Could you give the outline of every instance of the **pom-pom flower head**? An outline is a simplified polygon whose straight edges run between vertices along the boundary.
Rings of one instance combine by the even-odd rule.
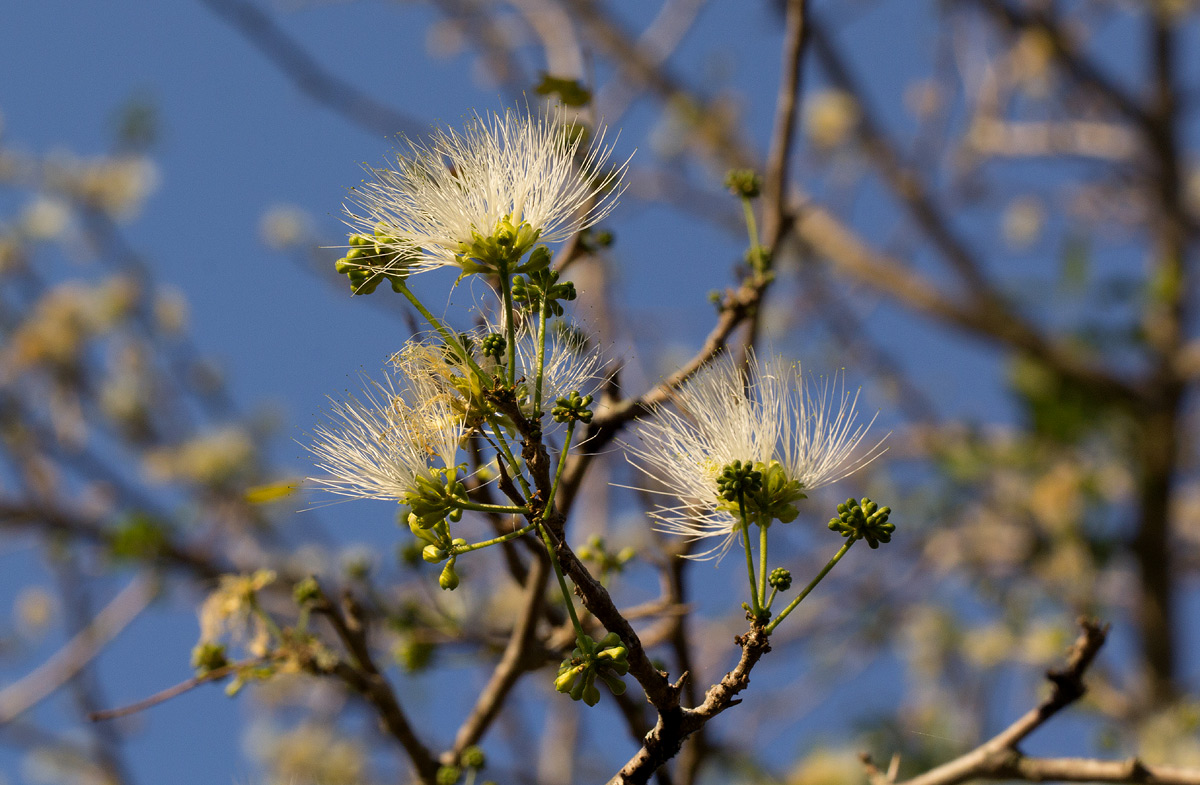
[[[354,236],[373,243],[373,258],[404,269],[389,274],[408,274],[445,266],[457,267],[465,274],[481,272],[517,273],[548,264],[548,253],[533,253],[523,267],[519,260],[537,244],[559,242],[603,219],[614,207],[624,166],[604,170],[612,150],[600,139],[589,150],[584,149],[586,134],[562,121],[558,112],[538,116],[511,110],[503,115],[475,116],[462,131],[438,130],[427,144],[409,142],[409,154],[398,156],[394,168],[368,169],[373,179],[354,191],[348,211],[350,224],[365,234]]]
[[[662,408],[640,428],[641,447],[630,447],[631,461],[662,484],[680,503],[660,506],[652,513],[662,531],[693,539],[720,538],[697,558],[723,555],[748,523],[768,527],[773,521],[790,522],[799,514],[795,504],[806,492],[837,481],[860,468],[878,455],[878,444],[857,458],[858,448],[871,424],[857,425],[855,409],[857,395],[824,386],[813,395],[803,380],[799,365],[775,357],[761,363],[751,354],[744,370],[727,355],[709,363],[673,395],[674,408]]]
[[[438,520],[450,514],[446,496],[456,489],[456,455],[464,432],[463,419],[448,396],[434,384],[429,374],[413,373],[395,382],[390,375],[384,383],[371,382],[361,398],[352,396],[334,404],[329,423],[314,428],[314,442],[309,448],[327,475],[310,479],[317,488],[339,495],[362,498],[394,500],[411,507],[415,513],[440,504],[448,510]]]

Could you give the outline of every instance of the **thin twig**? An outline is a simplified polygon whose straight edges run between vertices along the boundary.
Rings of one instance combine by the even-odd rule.
[[[391,136],[399,133],[415,138],[423,136],[428,130],[426,125],[379,102],[350,83],[328,72],[298,43],[280,28],[269,15],[250,2],[239,0],[200,0],[215,14],[225,20],[280,69],[302,92],[363,128],[373,132]]]
[[[123,707],[94,712],[89,715],[88,719],[93,722],[114,719],[135,714],[162,703],[207,683],[220,680],[245,668],[252,668],[268,664],[277,658],[277,654],[264,657],[251,658],[217,668],[161,691],[145,699]]]

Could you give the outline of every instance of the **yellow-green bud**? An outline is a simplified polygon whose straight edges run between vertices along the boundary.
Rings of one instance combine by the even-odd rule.
[[[439,577],[439,586],[444,590],[452,591],[458,587],[460,579],[454,569],[453,560],[450,560],[443,569]]]

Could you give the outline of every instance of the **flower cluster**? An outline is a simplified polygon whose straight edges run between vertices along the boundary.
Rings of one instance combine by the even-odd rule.
[[[440,130],[426,143],[410,142],[408,155],[398,156],[391,168],[368,168],[372,179],[354,191],[346,208],[350,224],[371,239],[371,259],[409,274],[445,266],[459,268],[463,274],[482,272],[524,272],[513,263],[536,244],[559,242],[604,219],[615,205],[625,165],[606,170],[612,149],[603,145],[603,133],[595,144],[585,149],[586,132],[563,122],[560,112],[537,116],[510,110],[504,114],[473,118],[462,131]],[[549,258],[539,258],[531,267],[544,266]]]
[[[673,408],[662,408],[640,430],[641,446],[629,446],[631,459],[679,501],[662,505],[653,513],[661,530],[693,539],[711,538],[720,540],[697,558],[723,555],[746,525],[753,523],[766,527],[773,521],[790,522],[797,515],[795,504],[805,493],[845,477],[876,457],[879,445],[860,453],[859,448],[871,423],[858,426],[855,411],[858,396],[827,384],[813,393],[803,379],[799,365],[774,357],[763,362],[751,354],[743,367],[726,354],[712,361],[673,395]]]
[[[508,114],[474,118],[463,131],[440,131],[373,177],[350,197],[351,249],[335,268],[348,276],[355,294],[369,294],[385,281],[412,304],[434,330],[397,350],[383,382],[371,382],[363,394],[334,402],[330,422],[316,428],[311,449],[324,473],[313,486],[338,495],[398,501],[415,542],[411,563],[442,565],[438,583],[446,591],[460,586],[457,563],[474,551],[525,536],[538,537],[555,572],[577,645],[559,669],[555,688],[592,706],[600,699],[599,682],[619,696],[628,667],[626,642],[612,631],[598,642],[589,636],[575,609],[561,553],[569,550],[556,500],[577,429],[595,430],[603,408],[594,407],[599,355],[566,320],[566,304],[580,296],[547,245],[577,235],[583,248],[597,247],[579,234],[609,214],[620,191],[624,165],[606,169],[611,150],[601,143],[585,148],[586,134],[557,115]],[[852,473],[876,456],[880,445],[860,450],[870,423],[859,425],[855,413],[857,397],[835,381],[810,390],[798,366],[776,357],[760,360],[750,353],[742,365],[727,355],[714,359],[672,393],[671,405],[658,408],[640,427],[641,445],[629,447],[629,457],[671,497],[652,513],[661,531],[713,541],[697,558],[723,555],[740,536],[744,542],[750,593],[747,616],[766,635],[799,603],[858,538],[874,546],[891,538],[888,508],[846,506],[830,526],[848,539],[828,566],[776,616],[772,603],[793,584],[789,570],[769,567],[769,527],[796,520],[807,493]],[[484,276],[499,300],[477,318],[478,328],[461,333],[433,315],[406,283],[411,274],[442,267]],[[750,200],[759,194],[759,177],[742,171],[728,181],[744,206],[759,281],[770,275],[770,256],[758,242]],[[603,581],[620,572],[635,554],[627,548],[610,555],[598,539],[575,554],[596,566]],[[493,538],[471,543],[457,525],[466,511],[484,512],[503,522]],[[495,477],[497,493],[478,493],[472,484]],[[460,770],[448,764],[437,779],[456,779]],[[758,526],[757,567],[748,533]],[[460,453],[480,469],[469,476]]]

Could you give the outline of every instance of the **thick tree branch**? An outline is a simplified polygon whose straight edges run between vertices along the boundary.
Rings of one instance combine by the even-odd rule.
[[[1065,667],[1045,674],[1053,687],[1050,696],[995,736],[970,752],[916,777],[897,783],[893,772],[889,775],[879,770],[867,755],[863,758],[872,785],[954,785],[976,779],[1005,779],[1081,781],[1096,780],[1114,782],[1200,784],[1200,772],[1166,767],[1149,767],[1137,761],[1104,761],[1081,759],[1048,759],[1026,758],[1017,745],[1060,711],[1082,697],[1087,690],[1082,678],[1106,640],[1108,627],[1085,619],[1080,622],[1082,631],[1068,653]]]

